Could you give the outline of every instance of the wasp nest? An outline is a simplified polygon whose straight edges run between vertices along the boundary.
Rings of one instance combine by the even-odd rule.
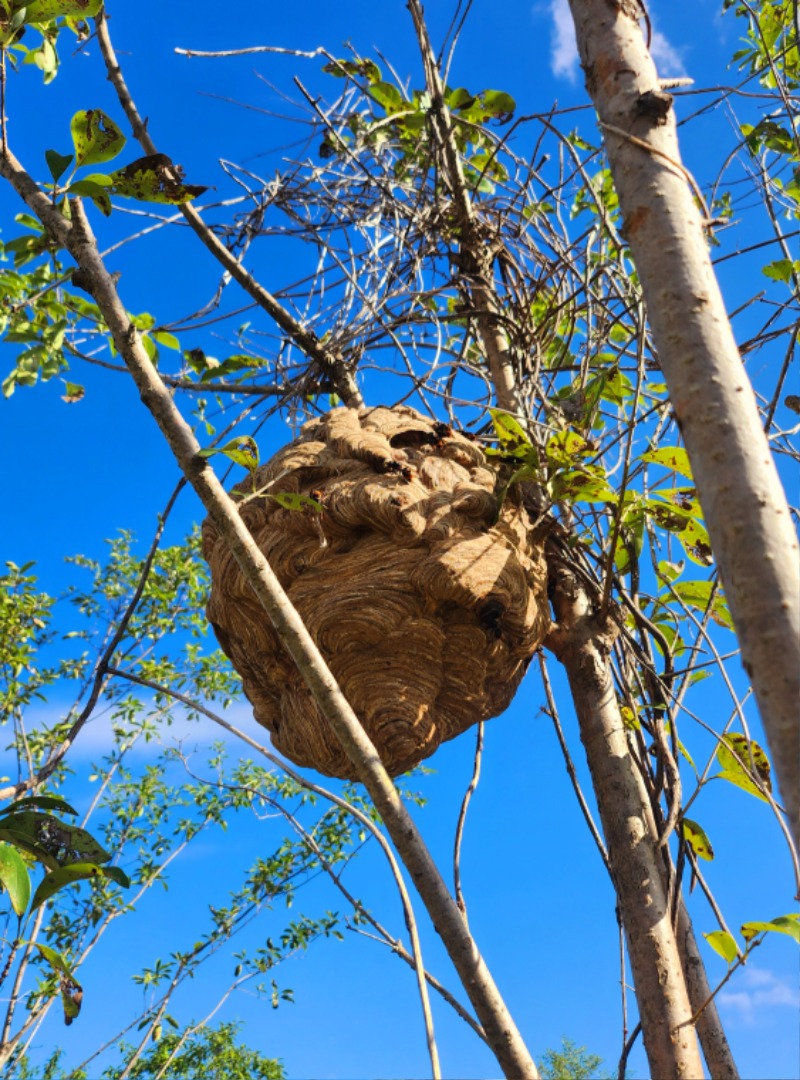
[[[301,436],[256,472],[256,496],[244,500],[240,513],[309,630],[392,776],[408,770],[473,724],[502,712],[509,704],[531,658],[549,628],[544,558],[525,510],[510,497],[497,518],[496,475],[477,444],[443,424],[431,422],[409,407],[362,409],[339,408],[303,427]],[[211,569],[212,589],[206,612],[221,645],[240,674],[257,721],[269,729],[275,747],[293,761],[334,777],[355,778],[354,769],[210,520],[203,525],[203,551]],[[283,493],[310,495],[323,506],[322,513],[284,507],[271,496]],[[253,490],[249,481],[237,488],[243,498]]]

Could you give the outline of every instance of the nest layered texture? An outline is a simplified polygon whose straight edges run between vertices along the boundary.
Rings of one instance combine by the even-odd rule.
[[[250,480],[238,486],[241,515],[309,630],[392,776],[407,771],[473,724],[501,713],[509,704],[531,658],[549,628],[544,558],[524,508],[509,497],[497,518],[496,474],[476,442],[405,407],[358,409],[339,408],[304,426],[300,437],[257,471],[255,497]],[[294,762],[340,778],[356,778],[355,770],[209,519],[203,525],[203,547],[213,583],[206,612],[221,645],[239,673],[257,720],[269,730],[275,747]],[[310,495],[324,507],[322,513],[285,508],[269,496],[288,492]]]

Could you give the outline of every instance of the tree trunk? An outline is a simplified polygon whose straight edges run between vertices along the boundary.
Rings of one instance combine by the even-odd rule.
[[[683,900],[680,900],[678,915],[677,937],[691,1005],[694,1013],[700,1011],[696,1024],[699,1039],[708,1070],[713,1080],[739,1080],[739,1073],[718,1013],[715,1000],[710,1000],[711,992],[704,963],[698,948],[691,920]]]
[[[751,679],[781,790],[797,840],[800,805],[800,708],[800,576],[797,538],[784,494],[759,417],[755,396],[742,364],[710,260],[701,211],[696,204],[697,187],[681,163],[670,95],[663,94],[638,21],[644,14],[637,0],[569,0],[588,90],[597,110],[623,218],[622,232],[630,247],[643,289],[650,325],[678,424],[689,455],[713,550],[739,639],[744,667]]]
[[[602,625],[580,580],[553,553],[551,565],[555,565],[553,603],[558,622],[547,643],[566,668],[608,848],[609,861],[624,926],[645,1045],[652,1076],[662,1078],[703,1078],[703,1069],[692,1019],[692,1010],[662,876],[663,860],[653,828],[650,801],[631,751],[613,685],[609,656],[617,630],[610,622]]]

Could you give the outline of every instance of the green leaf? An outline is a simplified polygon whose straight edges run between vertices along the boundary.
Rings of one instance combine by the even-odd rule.
[[[0,886],[8,892],[12,907],[16,915],[20,918],[24,913],[30,900],[31,886],[28,868],[18,851],[6,843],[1,843],[0,848]]]
[[[181,347],[177,338],[172,334],[166,331],[153,331],[152,335],[158,344],[177,351],[181,351]]]
[[[795,261],[788,259],[780,259],[765,265],[761,270],[762,274],[770,279],[786,283],[790,282],[794,273],[800,270],[800,261]]]
[[[713,860],[714,856],[713,848],[707,835],[702,827],[696,822],[685,817],[682,821],[682,830],[683,836],[696,855],[705,860],[709,861]]]
[[[319,501],[311,497],[298,493],[285,493],[268,494],[268,498],[272,499],[284,508],[295,511],[309,509],[321,514],[323,507]]]
[[[153,154],[138,159],[111,174],[112,194],[147,202],[163,203],[177,205],[188,203],[206,191],[207,187],[187,184],[183,183],[183,173],[180,167],[175,165],[166,154]]]
[[[393,84],[383,81],[379,81],[372,84],[369,89],[369,94],[373,98],[385,109],[386,113],[390,115],[409,107],[408,103],[404,101],[401,93]]]
[[[697,772],[695,764],[691,755],[681,740],[678,740],[678,748],[679,752],[685,759],[693,769]],[[700,673],[701,677],[706,677],[708,673]]]
[[[710,544],[710,539],[706,530],[702,524],[693,517],[687,523],[685,528],[677,534],[690,560],[700,566],[707,567],[713,564],[713,555]]]
[[[199,451],[199,457],[209,458],[219,453],[223,454],[231,460],[243,466],[252,472],[259,467],[259,452],[255,440],[249,436],[239,436],[221,447]]]
[[[78,166],[101,163],[115,158],[122,150],[126,142],[125,137],[113,121],[100,109],[91,109],[77,112],[72,118],[70,126],[75,152],[75,159]]]
[[[530,439],[520,423],[511,415],[501,410],[489,409],[490,414],[497,438],[504,450],[508,447],[522,446],[527,448],[531,447]]]
[[[43,22],[50,21],[60,16],[85,19],[96,16],[102,7],[103,0],[28,0],[25,7],[25,22]]]
[[[77,812],[68,802],[59,796],[34,795],[15,801],[0,811],[0,817],[15,813],[24,812],[33,807],[45,810],[55,810],[62,813],[66,813],[77,816]]]
[[[114,866],[108,867],[104,866],[100,868],[102,876],[115,882],[123,888],[129,888],[131,884],[129,877],[121,868]]]
[[[681,575],[685,567],[685,562],[676,563],[663,560],[658,562],[657,569],[658,576],[665,581],[672,583]]]
[[[582,436],[572,431],[564,430],[552,435],[546,445],[545,450],[548,460],[555,465],[567,467],[572,466],[580,459],[590,457],[596,452]]]
[[[613,502],[616,498],[607,481],[602,466],[596,466],[557,472],[548,486],[554,502],[566,501],[571,503],[576,502]]]
[[[106,193],[106,189],[111,187],[112,183],[110,175],[101,173],[92,173],[71,184],[68,190],[70,194],[94,196],[96,194],[102,194]]]
[[[7,817],[0,822],[0,840],[6,840],[28,852],[51,869],[82,862],[103,863],[109,861],[111,857],[89,832],[77,826],[63,822],[49,814],[32,811],[21,811]]]
[[[71,968],[63,955],[50,947],[36,942],[32,942],[39,951],[42,957],[49,965],[58,979],[64,1014],[65,1023],[68,1027],[79,1014],[82,1002],[83,992],[81,985],[75,978]]]
[[[47,849],[39,845],[26,830],[14,828],[4,823],[0,828],[0,842],[8,843],[17,849],[28,853],[44,865],[55,870],[58,866],[57,860],[51,856]]]
[[[49,872],[39,885],[34,894],[31,908],[32,912],[44,903],[56,892],[65,887],[78,881],[104,878],[113,880],[124,887],[129,887],[130,883],[128,878],[119,867],[103,867],[94,863],[84,862],[63,866]]]
[[[712,948],[729,964],[736,960],[739,954],[739,950],[736,941],[731,934],[726,931],[719,930],[709,933],[704,933],[704,936]]]
[[[57,182],[73,161],[73,155],[63,155],[54,150],[46,150],[45,156],[53,181]]]
[[[710,615],[714,621],[731,630],[735,629],[724,596],[718,587],[714,593],[713,601],[710,600],[714,588],[713,583],[708,581],[686,581],[673,584],[672,589],[675,594],[679,596],[684,603],[705,613],[708,609],[711,601]]]
[[[42,956],[56,973],[69,974],[70,968],[63,955],[47,945],[32,942],[29,944],[34,944]]]
[[[724,736],[717,747],[716,755],[722,770],[716,777],[724,779],[763,800],[768,801],[761,789],[772,792],[771,768],[765,753],[755,740],[748,740],[743,734],[731,733]]]
[[[68,194],[91,198],[99,210],[106,216],[111,216],[111,202],[109,192],[111,188],[111,178],[108,174],[93,173],[71,184],[67,190]]]
[[[641,455],[641,460],[647,462],[661,465],[692,480],[692,475],[688,455],[682,447],[663,447],[652,451],[649,451]]]
[[[150,330],[156,325],[156,321],[153,315],[148,312],[143,312],[135,315],[130,315],[130,320],[137,329],[141,331],[146,331]]]
[[[476,100],[475,96],[469,92],[466,88],[456,88],[449,93],[446,97],[446,103],[451,110],[455,110],[468,108],[474,104]]]
[[[486,112],[501,123],[507,122],[511,119],[516,108],[516,100],[510,95],[502,91],[488,90],[480,94]]]
[[[785,934],[791,937],[800,944],[800,914],[791,913],[785,916],[781,916],[769,921],[748,921],[741,926],[741,933],[748,942],[760,932],[775,932]]]

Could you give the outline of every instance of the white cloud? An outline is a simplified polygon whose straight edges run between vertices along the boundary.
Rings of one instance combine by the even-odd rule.
[[[556,76],[566,78],[571,82],[575,82],[579,68],[579,58],[575,39],[574,24],[567,0],[549,0],[549,13],[552,20],[551,52],[550,57],[551,69]]]
[[[551,69],[556,77],[563,78],[575,83],[579,72],[579,57],[575,39],[574,24],[567,0],[548,0],[548,12],[551,22],[551,38],[550,61]],[[685,68],[679,52],[661,31],[653,29],[651,44],[651,53],[659,71],[661,77],[680,77],[685,75]]]
[[[659,30],[653,30],[650,50],[657,67],[659,75],[664,78],[673,77],[682,77],[686,75],[686,70],[678,51]]]
[[[787,1006],[797,1009],[800,1005],[800,992],[794,984],[780,978],[769,970],[749,966],[739,975],[735,976],[730,985],[736,986],[736,990],[724,990],[720,992],[719,999],[722,1006],[736,1011],[739,1015],[741,1022],[749,1026],[763,1021],[766,1011],[777,1006]]]
[[[176,702],[172,715],[172,723],[159,722],[157,717],[152,717],[158,728],[158,736],[149,742],[140,737],[131,753],[137,758],[154,758],[166,747],[182,746],[187,753],[210,748],[214,742],[223,742],[231,753],[249,756],[257,752],[209,718],[202,716],[196,720],[187,720],[185,707]],[[84,726],[67,754],[71,763],[97,761],[115,747],[110,718],[110,707],[101,708]],[[216,709],[223,718],[261,744],[271,749],[269,733],[254,720],[252,706],[246,701],[242,700],[234,703],[225,711],[212,704],[211,709]],[[48,727],[52,722],[54,712],[60,720],[67,714],[68,705],[59,709],[57,703],[30,706],[25,717],[28,730]],[[0,772],[9,773],[10,758],[0,768]],[[143,691],[143,698],[147,701],[147,692]]]

